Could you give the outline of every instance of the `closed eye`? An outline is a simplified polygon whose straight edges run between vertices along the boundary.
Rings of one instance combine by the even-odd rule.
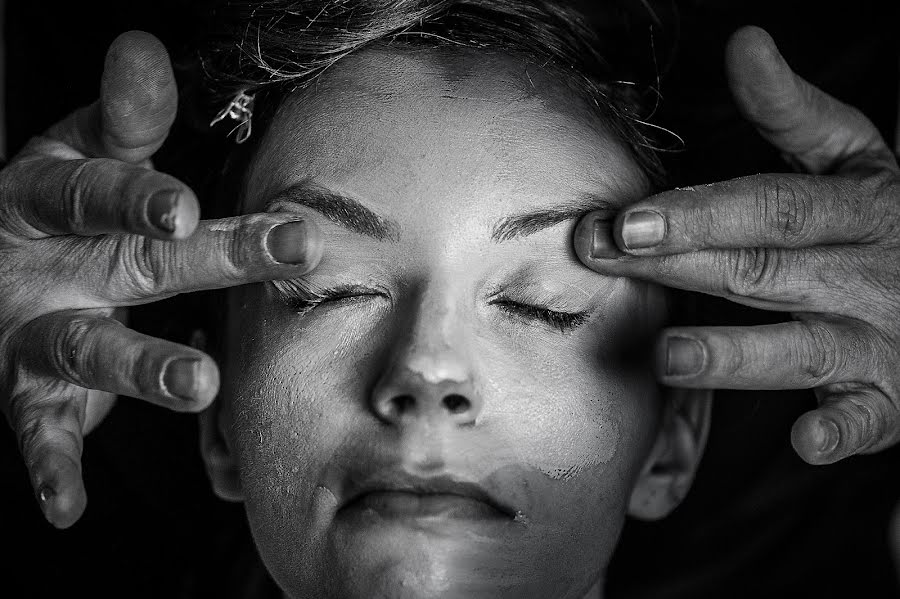
[[[372,288],[359,285],[343,285],[332,288],[319,288],[299,279],[273,281],[279,296],[289,309],[303,315],[322,305],[345,305],[367,300],[376,297],[385,297],[386,293]]]
[[[546,307],[527,304],[503,298],[498,298],[489,302],[509,315],[531,321],[537,321],[563,333],[572,331],[587,322],[589,314],[585,312],[567,312],[552,310]]]

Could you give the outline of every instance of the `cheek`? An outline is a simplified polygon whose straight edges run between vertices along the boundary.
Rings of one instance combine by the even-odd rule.
[[[585,474],[602,476],[606,480],[629,480],[642,461],[655,425],[660,396],[648,363],[640,358],[633,345],[645,346],[658,323],[649,317],[645,302],[647,295],[630,285],[610,298],[599,321],[567,337],[546,337],[540,344],[532,338],[514,342],[512,351],[499,352],[496,357],[503,365],[487,364],[484,371],[487,396],[494,400],[486,402],[486,419],[496,419],[508,446],[525,462],[555,481],[569,481]]]
[[[531,328],[520,336],[508,335],[493,328],[474,339],[469,353],[486,406],[479,424],[457,449],[475,467],[501,473],[533,500],[533,524],[515,552],[535,565],[557,554],[552,564],[561,573],[591,570],[600,555],[610,551],[617,537],[631,483],[646,451],[646,441],[654,425],[655,385],[643,369],[626,367],[615,357],[624,338],[632,338],[643,312],[615,298],[601,324],[582,334],[563,337]],[[240,457],[248,515],[263,558],[277,572],[289,572],[301,557],[312,565],[316,552],[297,549],[297,543],[317,538],[318,523],[328,520],[316,515],[316,485],[349,445],[364,443],[372,420],[364,398],[377,377],[377,357],[386,350],[380,332],[360,323],[378,319],[341,317],[339,328],[326,330],[324,324],[292,322],[283,308],[266,297],[265,287],[257,284],[232,291],[228,361],[224,387],[234,407],[234,443]],[[625,333],[602,323],[623,323]]]
[[[517,399],[515,410],[516,423],[510,423],[508,435],[515,436],[514,444],[517,457],[554,480],[569,480],[581,474],[585,469],[607,464],[615,457],[619,446],[622,415],[611,409],[608,397],[623,387],[620,381],[578,371],[579,365],[568,365],[566,373],[556,378],[548,377],[549,364],[539,364],[531,373],[540,373],[531,382],[528,375],[517,381],[518,385],[504,384],[505,393]],[[593,392],[586,394],[584,386],[589,383],[595,384]]]
[[[223,388],[232,406],[234,446],[239,456],[241,473],[249,513],[264,510],[271,516],[259,520],[283,523],[281,516],[272,518],[270,513],[282,513],[287,505],[302,505],[312,500],[319,475],[344,441],[339,431],[353,429],[351,420],[357,415],[352,399],[360,396],[357,377],[346,369],[336,367],[346,347],[352,347],[356,336],[345,329],[329,337],[306,333],[301,327],[291,326],[282,308],[266,297],[267,291],[261,284],[234,290],[230,298],[228,361]],[[310,510],[296,510],[301,514]]]
[[[600,531],[614,540],[634,482],[649,448],[650,434],[654,429],[659,398],[656,386],[645,377],[612,368],[598,360],[590,360],[582,354],[554,352],[545,356],[534,354],[533,360],[523,361],[511,372],[520,374],[509,379],[490,381],[494,400],[486,410],[484,425],[491,434],[492,460],[521,464],[535,475],[528,475],[534,519],[549,526],[540,528],[542,534],[552,535],[564,531],[572,542],[576,542],[576,530]],[[577,539],[580,546],[589,547],[594,543],[589,536]]]

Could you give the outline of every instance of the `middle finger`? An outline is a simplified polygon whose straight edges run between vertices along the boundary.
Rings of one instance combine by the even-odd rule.
[[[807,318],[794,322],[744,327],[676,327],[665,330],[656,349],[656,364],[660,382],[666,385],[693,388],[752,389],[804,389],[848,381],[867,382],[879,376],[877,356],[881,353],[870,335],[859,324],[836,320]]]
[[[313,269],[322,257],[323,241],[319,229],[312,221],[284,213],[262,213],[200,222],[193,235],[186,240],[164,241],[132,235],[111,236],[87,239],[70,237],[60,241],[57,250],[64,260],[68,259],[73,262],[71,270],[80,274],[76,285],[84,296],[93,299],[94,304],[76,307],[96,307],[114,305],[132,305],[163,299],[181,293],[221,288],[269,280],[299,277]],[[84,268],[85,256],[98,256],[91,269]]]
[[[39,376],[62,380],[78,386],[142,399],[178,411],[200,411],[211,402],[218,390],[219,374],[216,365],[211,358],[197,350],[133,331],[114,319],[76,311],[61,311],[42,316],[30,322],[19,334],[20,341],[17,355],[19,366]]]

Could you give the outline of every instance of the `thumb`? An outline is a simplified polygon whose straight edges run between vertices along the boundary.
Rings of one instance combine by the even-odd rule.
[[[875,126],[858,110],[828,95],[793,72],[778,50],[771,36],[761,28],[749,26],[740,29],[731,36],[726,48],[726,70],[730,88],[740,111],[768,141],[780,149],[789,161],[797,163],[810,173],[821,173],[839,169],[853,159],[863,156],[888,166],[894,164],[894,158]]]
[[[120,35],[111,45],[107,53],[101,85],[100,113],[101,121],[101,140],[108,156],[131,162],[139,162],[151,156],[164,142],[176,116],[178,94],[173,72],[167,51],[161,42],[151,34],[138,31],[132,31]]]
[[[178,94],[170,59],[164,46],[154,35],[140,31],[132,31],[121,34],[113,41],[107,53],[101,83],[100,100],[75,112],[49,129],[47,136],[62,142],[84,156],[110,158],[136,163],[142,162],[154,154],[164,142],[175,119],[178,100]]]

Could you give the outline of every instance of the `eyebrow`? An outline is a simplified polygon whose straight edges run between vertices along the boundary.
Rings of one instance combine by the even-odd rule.
[[[399,241],[399,225],[395,222],[380,216],[353,198],[333,191],[306,180],[294,184],[279,192],[266,202],[266,209],[270,209],[275,204],[285,202],[306,206],[318,212],[331,221],[359,234],[365,235],[380,241]]]
[[[585,194],[573,202],[504,217],[495,224],[492,230],[491,240],[500,243],[528,236],[565,221],[578,218],[589,212],[597,210],[613,212],[617,209],[613,202],[594,194]]]
[[[381,217],[357,200],[305,180],[289,186],[276,194],[266,202],[266,209],[283,202],[298,204],[315,210],[333,222],[350,230],[377,240],[397,242],[400,238],[400,227],[395,221]],[[613,202],[594,194],[583,194],[576,201],[508,216],[501,219],[493,226],[490,238],[494,243],[501,243],[531,235],[565,221],[577,218],[588,212],[598,210],[611,212],[615,210]]]

